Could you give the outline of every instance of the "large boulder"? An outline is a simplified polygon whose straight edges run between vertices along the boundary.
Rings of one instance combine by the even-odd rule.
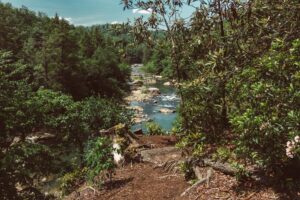
[[[148,92],[153,95],[156,96],[156,95],[160,95],[160,90],[159,89],[154,87],[150,87],[149,89],[148,87]]]

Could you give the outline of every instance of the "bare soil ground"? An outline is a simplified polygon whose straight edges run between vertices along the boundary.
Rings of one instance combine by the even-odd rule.
[[[262,185],[252,182],[247,182],[243,184],[239,183],[234,177],[228,176],[213,170],[213,174],[211,179],[208,184],[206,183],[203,184],[183,197],[179,196],[190,186],[184,179],[183,175],[177,174],[169,174],[160,168],[155,167],[152,163],[133,163],[117,169],[115,174],[111,183],[107,183],[100,189],[95,191],[83,184],[76,192],[74,192],[65,199],[72,200],[78,199],[87,200],[159,200],[194,200],[198,199],[203,200],[223,200],[221,199],[234,200],[238,199],[243,200],[251,200],[288,199],[295,200],[300,199],[300,190],[282,191],[276,189],[276,187]],[[173,146],[176,140],[174,137],[164,136],[141,136],[141,140],[146,144],[152,144],[157,147]],[[203,172],[208,168],[202,168]]]

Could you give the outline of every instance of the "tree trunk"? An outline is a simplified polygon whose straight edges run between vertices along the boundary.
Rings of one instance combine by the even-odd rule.
[[[225,128],[225,130],[228,126],[227,107],[226,96],[227,96],[226,91],[226,84],[227,80],[226,79],[226,74],[223,78],[222,76],[221,90],[222,94],[222,114],[221,112],[222,118],[223,128]],[[219,16],[220,24],[220,34],[222,38],[224,49],[225,47],[224,57],[226,57],[227,53],[225,45],[225,39],[224,22],[222,13],[221,0],[217,0],[217,8]],[[222,70],[226,71],[227,67],[227,62],[226,64],[225,62],[224,67]]]

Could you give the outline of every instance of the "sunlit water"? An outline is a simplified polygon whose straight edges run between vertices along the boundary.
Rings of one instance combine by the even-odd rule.
[[[176,91],[174,87],[170,86],[164,86],[162,81],[158,81],[156,84],[152,84],[151,87],[156,87],[160,89],[161,95],[157,96],[150,100],[145,102],[139,102],[135,101],[131,102],[132,107],[133,106],[141,106],[144,110],[144,114],[145,114],[154,122],[159,124],[164,131],[170,131],[177,116],[177,112],[173,113],[161,113],[158,111],[162,108],[167,108],[172,110],[176,110],[180,100],[176,94]],[[145,126],[147,122],[142,122],[142,123],[134,125],[131,129],[136,130],[142,128],[143,132],[147,132],[146,126]]]

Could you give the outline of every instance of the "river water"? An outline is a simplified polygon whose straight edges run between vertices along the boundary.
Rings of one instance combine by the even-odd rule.
[[[139,106],[143,108],[143,114],[146,114],[150,120],[160,125],[160,126],[163,130],[167,132],[171,130],[174,122],[177,116],[177,108],[180,102],[180,98],[177,96],[176,92],[176,88],[173,86],[167,86],[163,85],[164,81],[160,80],[157,80],[156,83],[152,84],[146,85],[146,87],[155,87],[159,89],[161,94],[158,96],[156,96],[151,99],[147,101],[142,102],[138,101],[134,101],[130,102],[131,106]],[[135,124],[132,128],[132,130],[142,129],[144,133],[147,132],[146,125],[147,122],[141,122],[143,123]],[[172,110],[176,110],[176,112],[172,113],[162,113],[158,111],[162,108],[167,108]],[[135,69],[135,71],[139,71],[139,69]]]

